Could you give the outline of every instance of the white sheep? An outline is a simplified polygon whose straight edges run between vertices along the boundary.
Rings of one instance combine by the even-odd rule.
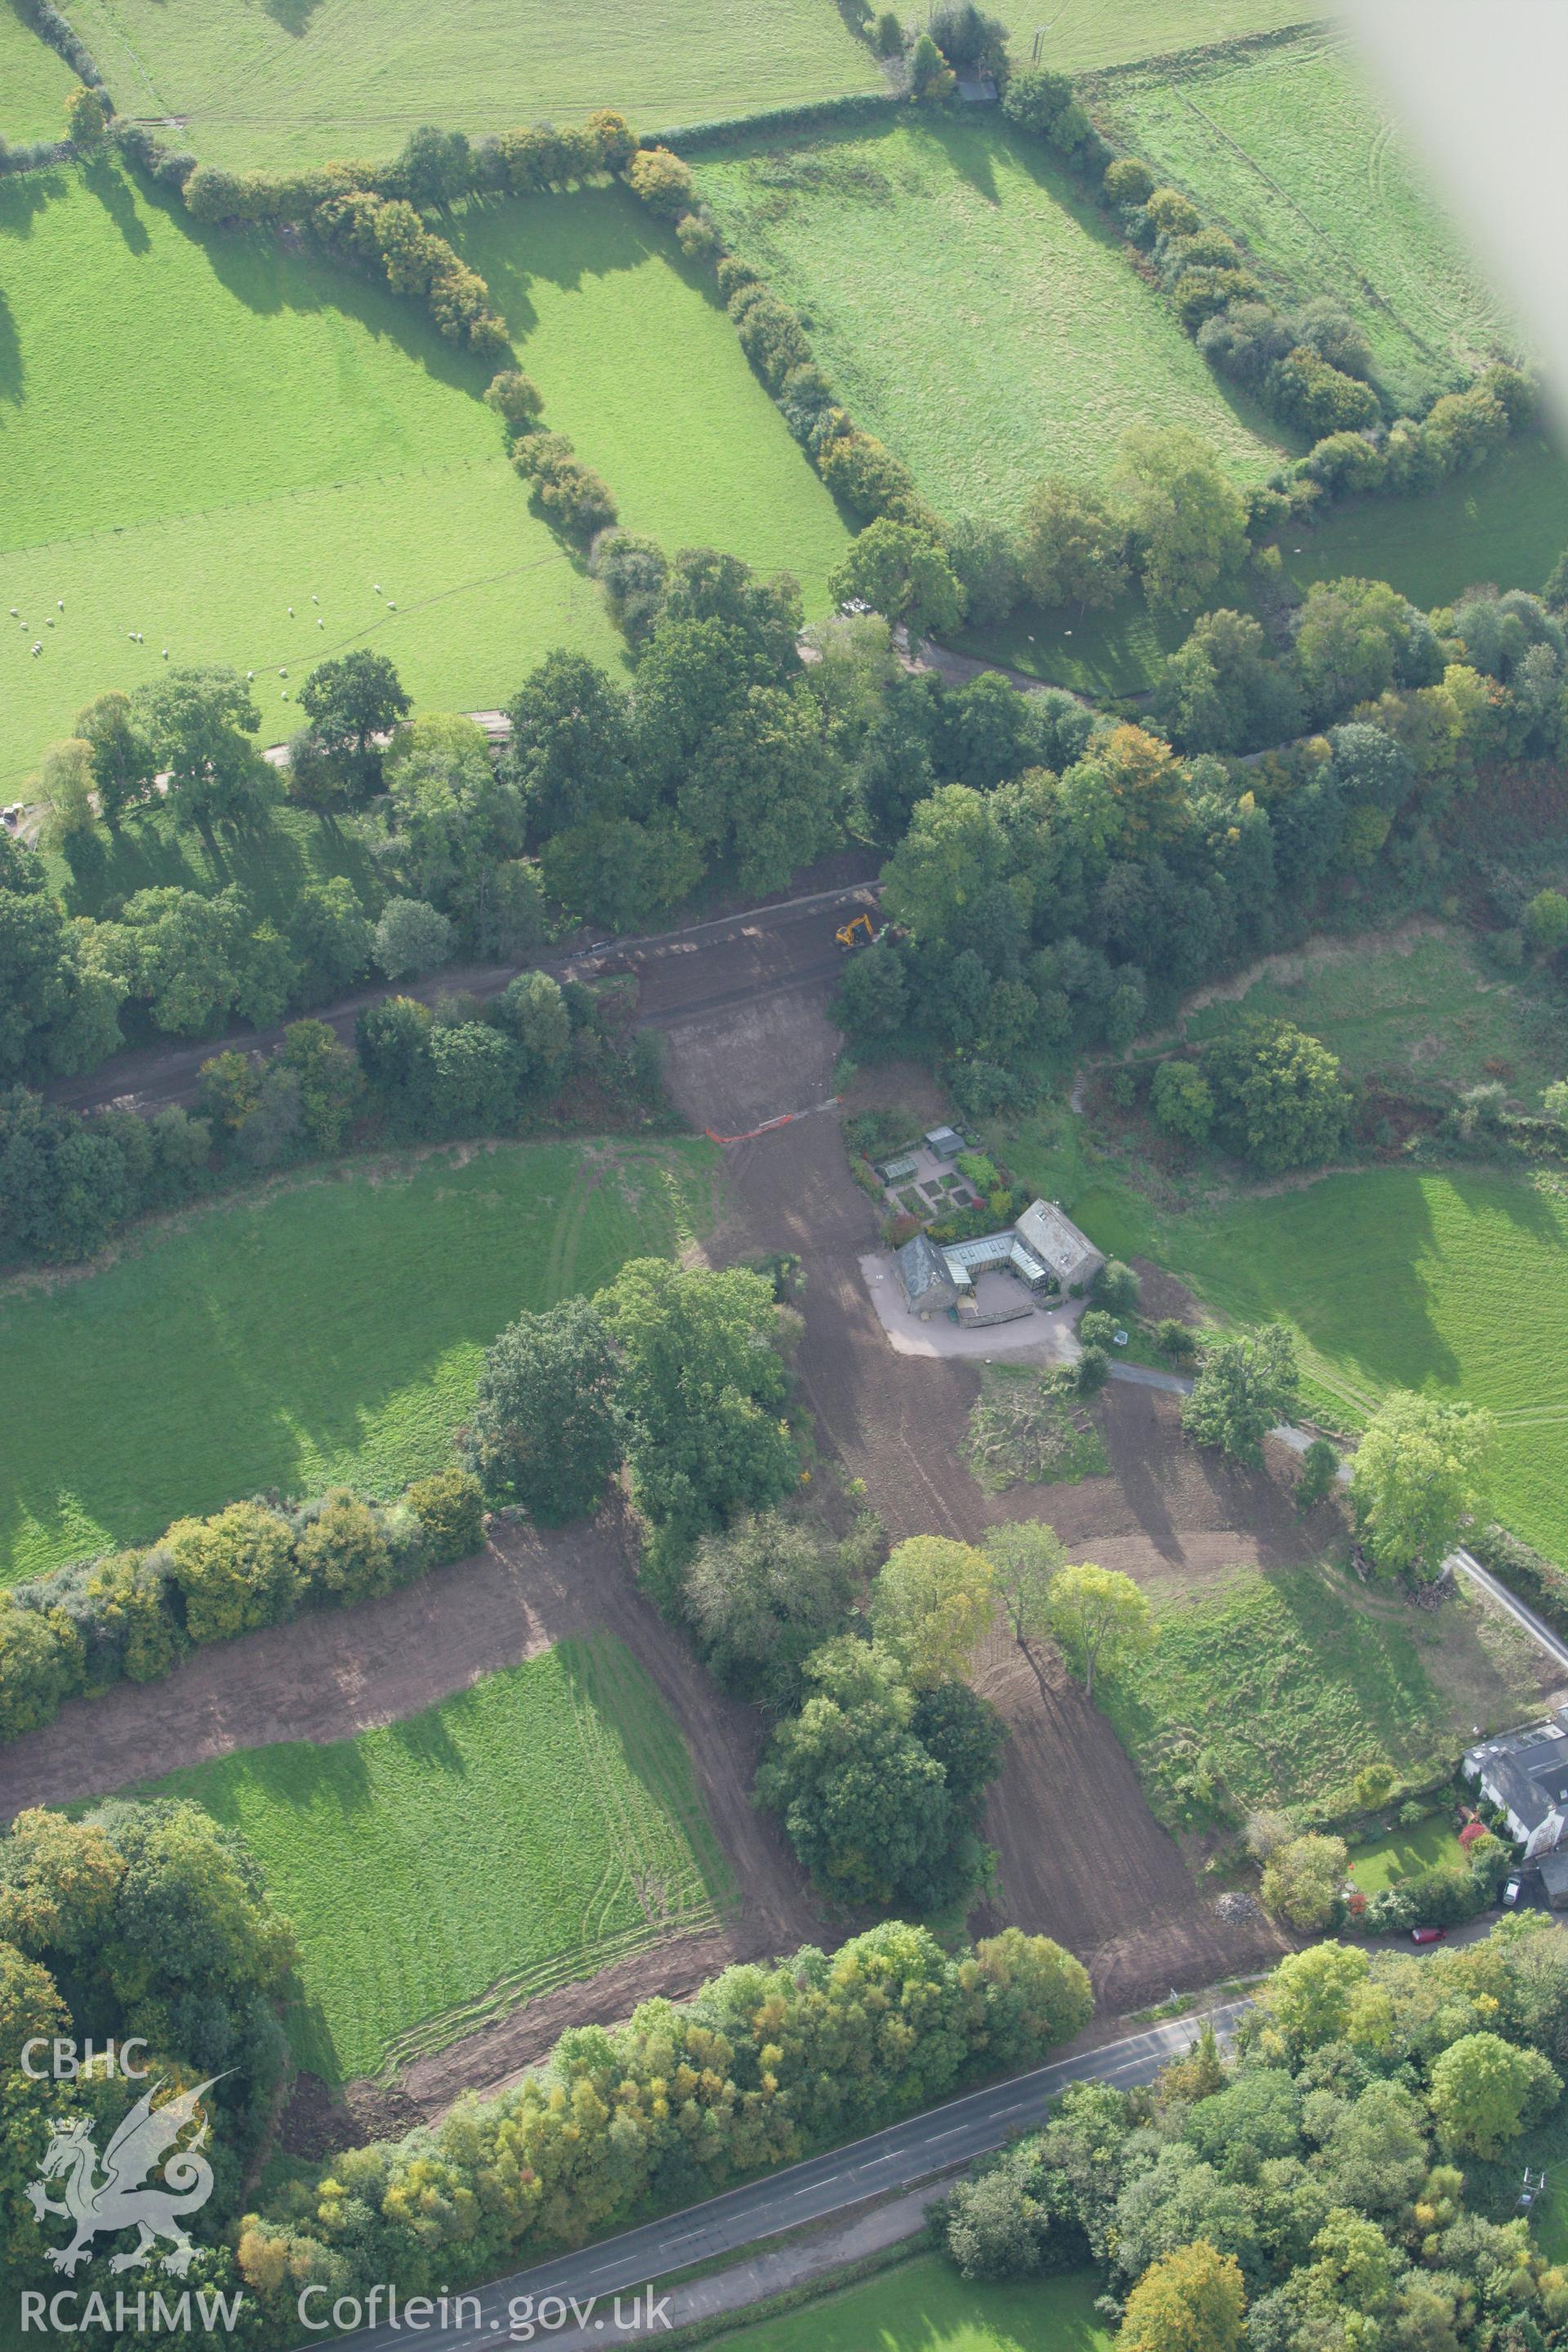
[[[395,602],[389,600],[387,609],[395,612],[397,608]]]

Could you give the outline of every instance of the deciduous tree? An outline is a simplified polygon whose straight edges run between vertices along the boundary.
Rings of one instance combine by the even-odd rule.
[[[1405,1391],[1394,1391],[1374,1413],[1352,1461],[1350,1495],[1363,1548],[1385,1572],[1435,1578],[1458,1538],[1463,1517],[1481,1508],[1498,1430],[1491,1412],[1462,1402],[1447,1402]]]
[[[1051,1581],[1047,1606],[1047,1623],[1070,1668],[1084,1679],[1086,1695],[1092,1700],[1096,1669],[1114,1672],[1147,1652],[1155,1641],[1156,1629],[1147,1598],[1129,1576],[1089,1563],[1065,1565]]]

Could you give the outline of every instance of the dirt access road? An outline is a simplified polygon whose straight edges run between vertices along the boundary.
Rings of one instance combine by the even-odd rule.
[[[797,1364],[821,1449],[860,1481],[893,1538],[931,1531],[973,1540],[998,1519],[1047,1518],[1071,1548],[1152,1584],[1194,1583],[1233,1566],[1295,1563],[1317,1556],[1328,1528],[1301,1520],[1277,1478],[1211,1463],[1181,1440],[1173,1401],[1133,1387],[1109,1390],[1099,1411],[1112,1475],[1058,1488],[1026,1488],[990,1499],[973,1480],[956,1452],[981,1370],[969,1361],[901,1357],[888,1345],[858,1264],[877,1244],[876,1209],[850,1181],[837,1113],[816,1111],[726,1149],[732,1220],[709,1245],[716,1263],[781,1249],[797,1252],[805,1265],[805,1332]],[[1288,1946],[1267,1921],[1239,1926],[1222,1921],[1146,1805],[1131,1763],[1109,1725],[1052,1658],[1028,1659],[1008,1637],[995,1635],[982,1658],[980,1686],[1002,1711],[1013,1733],[985,1825],[999,1855],[998,1895],[982,1925],[1016,1924],[1057,1936],[1088,1961],[1101,2003],[1120,2010],[1272,1959]],[[666,1021],[668,1084],[694,1125],[741,1136],[780,1113],[823,1102],[842,1041],[826,1016],[827,986],[801,985],[738,994],[726,1009],[674,1011]],[[921,1074],[900,1068],[858,1078],[855,1099],[894,1098],[921,1119],[942,1108]],[[727,950],[759,981],[791,977],[776,941],[761,938]],[[659,1018],[658,982],[645,984],[644,1018]]]
[[[1072,1549],[1152,1581],[1196,1581],[1239,1562],[1265,1565],[1312,1557],[1323,1531],[1303,1525],[1271,1476],[1213,1467],[1178,1439],[1172,1401],[1131,1387],[1111,1390],[1100,1408],[1111,1475],[987,1499],[956,1454],[980,1373],[973,1364],[900,1357],[887,1345],[857,1265],[876,1239],[876,1211],[850,1181],[836,1110],[823,1108],[841,1041],[826,1013],[837,962],[831,910],[816,907],[780,919],[738,919],[709,941],[668,941],[642,965],[642,1019],[667,1034],[670,1087],[696,1126],[739,1136],[785,1111],[807,1114],[725,1150],[731,1213],[709,1246],[716,1263],[781,1248],[798,1252],[807,1270],[800,1370],[827,1475],[859,1478],[894,1538],[926,1530],[973,1538],[998,1518],[1047,1517]],[[718,1696],[680,1640],[637,1592],[620,1528],[611,1521],[544,1537],[499,1526],[487,1553],[389,1599],[271,1630],[200,1654],[169,1683],[118,1686],[0,1751],[0,1812],[108,1790],[233,1748],[290,1738],[330,1739],[405,1716],[568,1633],[604,1624],[627,1640],[688,1735],[700,1783],[742,1889],[740,1914],[717,1933],[668,1945],[588,1982],[564,1988],[416,2066],[390,2098],[367,2083],[350,2086],[348,2115],[307,2080],[289,2114],[288,2138],[303,2151],[439,2110],[464,2086],[495,2084],[540,2054],[569,2021],[624,2014],[649,1992],[683,1993],[726,1961],[839,1939],[856,1923],[824,1918],[773,1827],[749,1806],[759,1719]],[[982,1659],[981,1683],[1014,1731],[986,1826],[1001,1859],[995,1899],[975,1926],[1019,1925],[1055,1935],[1087,1959],[1103,2006],[1118,2011],[1270,1960],[1284,1946],[1267,1922],[1223,1923],[1145,1806],[1129,1760],[1105,1721],[1055,1664],[997,1637]],[[918,1073],[896,1071],[876,1082],[919,1118],[942,1107]]]
[[[396,993],[431,1002],[459,991],[487,1000],[501,992],[518,971],[538,968],[559,979],[595,977],[607,968],[645,977],[667,965],[684,976],[674,994],[693,995],[694,958],[701,961],[700,988],[718,1004],[726,985],[724,947],[766,934],[794,940],[803,968],[809,963],[813,981],[831,979],[840,958],[831,934],[847,909],[876,907],[876,858],[862,851],[842,852],[799,875],[788,898],[761,905],[731,907],[676,931],[598,943],[596,954],[581,949],[516,963],[449,966],[424,980],[363,988],[334,1004],[310,1010],[346,1043],[361,1011]],[[162,1044],[122,1052],[84,1076],[52,1080],[43,1090],[49,1101],[82,1112],[112,1107],[147,1113],[195,1099],[201,1064],[226,1048],[271,1053],[282,1043],[284,1025],[258,1031],[247,1025],[197,1044]]]

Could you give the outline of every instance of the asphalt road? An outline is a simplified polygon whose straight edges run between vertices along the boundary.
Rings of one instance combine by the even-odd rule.
[[[847,2210],[868,2199],[897,2190],[1001,2146],[1009,2137],[1042,2120],[1050,2101],[1075,2081],[1102,2081],[1124,2086],[1146,2082],[1189,2047],[1205,2013],[1223,2037],[1247,2004],[1239,2000],[1170,2021],[948,2102],[863,2139],[665,2218],[478,2289],[479,2323],[418,2332],[417,2342],[431,2352],[470,2352],[506,2338],[513,2323],[512,2305],[531,2297],[533,2311],[545,2297],[606,2299]],[[384,2325],[332,2339],[356,2352],[406,2352],[410,2329]],[[610,2304],[605,2301],[605,2335],[613,2342]]]
[[[430,1001],[460,991],[486,1000],[500,993],[519,971],[539,968],[562,980],[629,970],[646,983],[658,974],[657,1006],[643,1015],[643,1025],[659,1028],[787,986],[813,985],[837,973],[842,958],[832,939],[833,918],[847,908],[875,908],[879,882],[869,879],[740,910],[674,931],[605,941],[597,953],[575,952],[502,965],[449,966],[422,980],[367,988],[307,1015],[323,1022],[347,1042],[360,1011],[395,993]],[[126,1107],[144,1114],[195,1099],[201,1064],[229,1047],[269,1053],[281,1044],[283,1026],[258,1032],[247,1027],[201,1043],[149,1046],[119,1055],[84,1076],[53,1081],[43,1089],[47,1100],[79,1111]],[[787,978],[752,976],[748,950],[752,941],[795,931],[799,942]],[[727,948],[735,952],[705,961],[702,951]]]

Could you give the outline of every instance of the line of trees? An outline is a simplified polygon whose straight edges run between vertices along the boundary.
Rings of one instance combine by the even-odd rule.
[[[318,2281],[338,2294],[393,2281],[405,2296],[492,2274],[532,2248],[579,2242],[650,2206],[679,2206],[938,2100],[974,2075],[1026,2068],[1088,2022],[1093,2001],[1082,1966],[1048,1939],[1011,1930],[950,1957],[926,1930],[892,1921],[851,1939],[831,1956],[808,1947],[784,1961],[731,1967],[686,2004],[647,2000],[622,2026],[572,2028],[545,2063],[494,2099],[465,2101],[444,2120],[401,2141],[346,2150],[317,2182],[245,2218],[238,2242],[237,2268],[280,2340],[294,2340],[300,2289]]]
[[[657,1038],[617,1030],[606,1002],[582,985],[528,970],[486,1003],[458,991],[429,1003],[402,994],[376,1002],[358,1016],[352,1047],[313,1018],[289,1024],[274,1053],[229,1048],[201,1065],[195,1114],[173,1105],[146,1117],[118,1108],[83,1117],[18,1086],[0,1093],[0,1265],[88,1259],[136,1216],[183,1206],[225,1183],[344,1150],[354,1139],[433,1139],[519,1132],[541,1124],[646,1125],[665,1116]],[[380,946],[410,948],[450,930],[446,919],[420,901],[391,900],[374,931]]]
[[[0,1591],[0,1741],[51,1721],[68,1699],[100,1693],[121,1680],[153,1682],[172,1674],[196,1647],[288,1620],[309,1609],[342,1606],[397,1589],[436,1568],[473,1554],[483,1543],[483,1493],[473,1474],[455,1466],[414,1482],[395,1502],[382,1505],[341,1487],[293,1505],[265,1498],[236,1503],[204,1519],[182,1517],[149,1548],[124,1549],[70,1565]]]
[[[838,996],[842,1025],[872,1053],[913,1032],[948,1054],[959,1108],[982,1117],[1019,1098],[1019,1050],[1105,1043],[1119,1052],[1201,976],[1275,947],[1308,920],[1326,892],[1363,877],[1395,900],[1428,891],[1450,816],[1501,761],[1559,755],[1566,712],[1560,581],[1543,597],[1482,591],[1426,616],[1384,584],[1346,578],[1313,585],[1281,650],[1250,617],[1221,610],[1203,616],[1168,666],[1147,725],[1097,718],[1047,758],[1028,757],[1005,730],[1011,705],[994,681],[995,746],[975,744],[963,782],[934,785],[927,747],[933,688],[918,677],[889,687],[861,757],[868,814],[892,851],[884,870],[884,908],[900,933],[854,959]],[[1247,1106],[1261,1064],[1275,1056],[1279,1095],[1291,1075],[1304,1106],[1301,1149],[1332,1148],[1338,1075],[1315,1042],[1281,1028],[1218,1052],[1200,1073],[1163,1076],[1156,1112],[1177,1133],[1220,1116],[1213,1087],[1222,1081],[1226,1122],[1266,1156],[1275,1146]],[[1233,755],[1302,719],[1321,729],[1243,766]]]

